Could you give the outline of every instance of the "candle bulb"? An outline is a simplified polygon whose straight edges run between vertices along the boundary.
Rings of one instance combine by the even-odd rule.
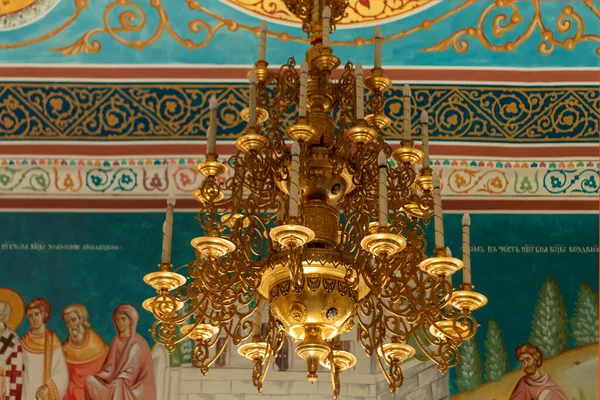
[[[404,125],[403,140],[411,140],[411,106],[410,102],[411,98],[411,90],[408,84],[405,84],[402,91],[403,93],[403,109]]]
[[[470,247],[470,224],[471,222],[469,214],[464,214],[462,221],[462,231],[463,261],[464,265],[463,270],[463,284],[471,284],[471,270]]]
[[[375,48],[374,63],[374,67],[377,68],[381,68],[382,64],[382,49],[383,37],[381,29],[379,25],[378,24],[375,28],[374,37]]]
[[[424,154],[423,163],[423,168],[429,167],[430,162],[429,145],[428,128],[429,118],[427,113],[424,109],[421,114],[420,119],[422,135],[422,146]]]
[[[438,175],[435,171],[432,175],[433,186],[434,216],[435,243],[436,248],[444,248],[444,232],[442,212],[441,198],[440,191],[440,180]]]
[[[363,73],[363,69],[361,64],[357,63],[355,68],[356,80],[356,118],[360,120],[364,119],[364,96]]]
[[[267,25],[266,21],[263,21],[260,26],[260,32],[259,53],[259,57],[258,59],[262,61],[266,60],[266,43]]]
[[[209,101],[210,117],[210,121],[208,133],[207,144],[207,154],[216,154],[216,142],[217,120],[217,109],[218,103],[216,98],[213,94]]]
[[[323,12],[322,26],[323,46],[325,47],[329,47],[330,45],[330,28],[331,8],[328,6],[326,6]]]
[[[305,59],[301,64],[300,96],[299,99],[299,117],[305,117],[307,112],[307,92],[308,70],[308,65]]]
[[[252,71],[249,78],[250,86],[249,110],[249,127],[256,127],[256,75],[254,71]]]
[[[300,151],[300,147],[298,142],[294,142],[291,149],[292,158],[291,167],[292,165],[290,188],[290,194],[289,213],[290,217],[295,218],[298,216],[298,211],[299,201],[298,197],[299,193],[299,183]]]
[[[382,151],[378,154],[379,176],[379,226],[383,228],[388,226],[388,210],[387,187],[387,158],[384,152]]]
[[[174,195],[170,194],[167,200],[167,205],[166,218],[163,225],[163,235],[162,256],[161,263],[166,264],[170,264],[171,262],[172,230],[173,232],[173,221],[174,207],[176,200]]]

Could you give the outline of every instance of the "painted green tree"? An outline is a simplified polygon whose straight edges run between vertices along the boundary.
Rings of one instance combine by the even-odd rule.
[[[504,346],[504,337],[497,322],[495,320],[491,319],[488,324],[488,328],[485,343],[485,377],[486,381],[500,381],[505,375],[509,368],[508,356]]]
[[[557,356],[567,350],[568,330],[568,320],[563,298],[560,292],[558,284],[554,279],[549,277],[543,285],[539,293],[532,324],[532,328],[529,340],[530,343],[538,347],[542,352],[544,358],[552,358]]]
[[[456,368],[456,383],[457,387],[460,392],[471,392],[480,386],[483,382],[483,369],[480,352],[475,338],[470,339],[465,341],[460,348],[460,360]]]
[[[598,294],[593,290],[589,284],[584,283],[579,288],[575,311],[571,321],[571,330],[576,346],[582,346],[598,342]]]

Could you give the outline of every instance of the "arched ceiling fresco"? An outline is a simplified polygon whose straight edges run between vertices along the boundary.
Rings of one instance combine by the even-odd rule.
[[[258,26],[263,18],[270,21],[269,62],[280,65],[291,55],[300,56],[306,47],[307,39],[280,0],[151,1],[131,0],[4,0],[0,8],[0,47],[3,63],[174,64],[178,63],[244,65],[252,64],[256,56]],[[332,39],[337,54],[343,59],[363,58],[364,64],[369,64],[372,57],[371,39],[375,22],[381,24],[386,41],[383,63],[389,66],[424,65],[435,66],[556,67],[596,67],[599,51],[598,20],[600,16],[598,1],[590,0],[565,1],[421,0],[399,0],[384,2],[372,0],[352,0],[347,15]]]
[[[37,208],[41,195],[44,208],[82,207],[87,208],[162,208],[165,192],[174,191],[187,198],[201,180],[193,166],[204,152],[208,118],[207,99],[214,94],[219,100],[219,151],[224,157],[235,152],[234,141],[245,128],[239,112],[248,105],[247,72],[257,57],[259,24],[268,20],[267,59],[274,69],[293,55],[299,61],[309,45],[295,18],[283,7],[283,0],[92,0],[2,0],[0,10],[0,208]],[[447,210],[597,210],[600,101],[598,74],[600,1],[387,0],[351,0],[349,11],[332,36],[334,52],[342,59],[372,65],[374,24],[380,24],[385,38],[382,66],[395,84],[387,94],[385,113],[395,122],[383,133],[396,147],[401,137],[402,115],[401,88],[406,81],[412,85],[415,111],[426,109],[431,117],[432,165],[442,173]],[[183,200],[182,207],[195,208],[195,202]]]

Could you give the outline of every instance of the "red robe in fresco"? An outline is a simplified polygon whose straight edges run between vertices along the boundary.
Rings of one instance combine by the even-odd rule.
[[[86,400],[156,400],[156,386],[151,351],[145,339],[135,331],[139,317],[137,310],[132,305],[122,305],[116,309],[113,315],[113,322],[117,313],[124,313],[128,316],[131,323],[131,336],[127,338],[120,338],[117,333],[110,346],[108,355],[99,373],[93,376],[88,376],[84,382]]]
[[[526,376],[522,377],[515,386],[509,400],[569,400],[567,395],[554,379],[544,372],[539,380],[534,380]]]
[[[88,329],[83,343],[78,345],[74,343],[69,339],[63,344],[63,350],[69,374],[69,385],[63,400],[84,400],[84,379],[88,376],[98,373],[103,365],[108,353],[108,347],[104,341],[97,333],[90,329]]]

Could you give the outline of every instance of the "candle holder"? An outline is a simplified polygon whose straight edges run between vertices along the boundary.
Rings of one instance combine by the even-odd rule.
[[[268,69],[268,62],[264,60],[257,60],[254,65],[255,65],[254,70],[257,80],[257,84],[265,84],[273,81],[276,77],[276,73]],[[248,72],[247,77],[249,77],[252,72],[252,70]]]
[[[388,78],[384,76],[384,70],[381,68],[373,68],[371,71],[372,75],[365,78],[364,83],[365,87],[369,88],[373,92],[382,92],[386,90],[392,86],[392,81]]]
[[[374,126],[377,130],[381,131],[387,127],[391,124],[391,119],[386,116],[382,114],[368,114],[365,118],[365,119],[370,126]]]
[[[257,125],[259,125],[267,121],[269,117],[269,112],[265,109],[260,107],[256,107],[256,121]],[[250,111],[249,107],[246,107],[240,112],[240,116],[244,121],[248,123],[250,118]]]
[[[488,301],[487,297],[480,293],[473,291],[474,286],[472,284],[464,283],[461,286],[461,290],[453,292],[450,302],[452,306],[459,310],[471,312],[480,308],[486,305]]]
[[[406,239],[400,235],[390,233],[379,227],[379,233],[373,233],[365,237],[361,241],[361,247],[372,254],[377,257],[390,257],[403,250],[406,246]]]
[[[394,343],[387,343],[378,348],[377,351],[380,357],[383,358],[388,365],[393,362],[401,363],[414,356],[416,352],[414,348],[408,344],[398,343],[392,342]]]
[[[252,361],[257,361],[262,362],[266,358],[267,354],[268,344],[264,342],[252,342],[241,345],[238,349],[238,353],[244,357]]]
[[[446,276],[451,275],[463,268],[464,264],[460,259],[446,256],[446,248],[436,248],[434,251],[435,256],[424,260],[418,265],[420,269],[430,275],[435,276]]]
[[[355,144],[366,144],[377,137],[377,133],[374,129],[370,127],[365,119],[360,119],[355,121],[355,126],[346,131],[346,136]]]
[[[243,227],[248,227],[250,223],[249,219],[244,216],[243,214],[237,213],[228,213],[223,215],[223,217],[222,221],[224,221],[225,225],[229,227],[229,228],[233,228],[237,223],[237,221],[241,221]]]
[[[159,271],[146,274],[143,279],[145,283],[152,287],[158,292],[169,292],[185,284],[187,278],[177,273],[172,271],[172,264],[168,263],[161,263],[159,266]]]
[[[422,175],[415,179],[414,185],[423,192],[428,191],[433,191],[432,170],[428,165],[420,170]]]
[[[247,127],[245,133],[236,140],[236,147],[240,150],[244,152],[249,153],[253,151],[257,151],[264,148],[268,146],[269,140],[265,137],[259,134],[259,129],[256,127]]]
[[[408,163],[412,165],[419,162],[424,158],[424,152],[414,147],[414,142],[411,140],[402,140],[402,147],[398,148],[392,152],[392,158],[398,163]]]
[[[209,201],[208,197],[204,195],[201,188],[194,190],[193,195],[194,199],[203,204],[207,203]],[[214,192],[216,192],[216,194],[210,198],[215,202],[222,200],[224,196],[223,192],[219,190],[217,193],[217,190],[213,188],[209,188],[209,191]],[[214,176],[210,176],[207,178],[211,179],[215,179]]]
[[[189,339],[190,338],[197,342],[207,341],[219,332],[219,328],[209,324],[200,323],[196,325],[192,324],[185,325],[180,328],[180,330],[183,336],[189,335]]]
[[[277,242],[282,246],[287,247],[300,247],[313,240],[315,237],[314,231],[307,227],[301,225],[291,224],[285,224],[273,228],[270,232],[271,239]]]
[[[432,324],[429,328],[430,333],[434,336],[441,339],[449,338],[455,340],[465,340],[471,337],[475,334],[475,330],[471,331],[468,325],[460,321],[452,320],[443,320]]]
[[[306,117],[300,117],[296,120],[296,124],[290,126],[286,129],[286,133],[287,137],[294,141],[303,142],[307,142],[311,140],[317,133],[315,129],[309,125]]]
[[[236,249],[236,245],[229,241],[229,240],[218,237],[207,236],[209,237],[198,237],[191,240],[190,244],[200,253],[208,257],[218,258],[222,257]]]
[[[428,208],[422,208],[420,203],[418,200],[413,202],[413,201],[406,203],[403,207],[406,212],[412,217],[419,218],[426,218],[432,215],[432,211]]]
[[[341,350],[333,350],[332,352],[333,364],[339,372],[348,369],[352,367],[356,364],[357,360],[355,356],[349,352]],[[331,369],[331,365],[329,357],[327,357],[319,363],[327,369]]]
[[[330,71],[336,69],[340,64],[340,59],[336,56],[331,53],[333,53],[332,48],[328,47],[324,47],[320,46],[318,52],[318,54],[313,58],[311,63],[313,67],[317,68],[321,71]]]
[[[147,311],[155,315],[160,314],[166,315],[170,314],[174,311],[178,311],[183,307],[184,303],[180,301],[170,302],[159,299],[159,296],[155,296],[147,299],[142,302],[142,308]],[[156,312],[156,308],[159,308],[158,312]],[[156,302],[159,302],[157,307]]]
[[[196,167],[197,171],[206,177],[212,176],[214,177],[219,176],[225,174],[228,170],[226,166],[218,161],[218,155],[215,153],[207,153],[205,161],[197,164]]]

